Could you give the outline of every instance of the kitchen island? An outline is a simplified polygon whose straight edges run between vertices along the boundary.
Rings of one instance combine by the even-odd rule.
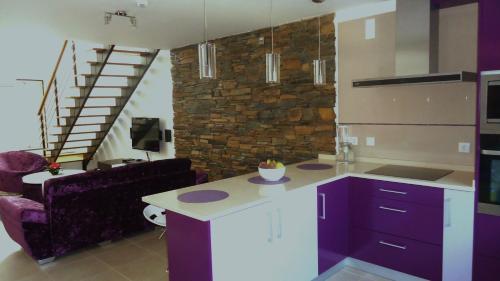
[[[228,280],[312,280],[322,273],[348,262],[358,262],[362,265],[373,264],[377,274],[391,278],[422,278],[431,279],[439,275],[444,280],[457,280],[456,276],[468,281],[471,274],[474,188],[472,171],[455,171],[435,181],[429,181],[373,175],[366,172],[384,166],[383,161],[359,162],[349,165],[337,164],[334,160],[321,158],[287,166],[286,180],[279,184],[257,184],[250,181],[259,174],[254,173],[145,197],[143,201],[167,210],[168,229],[167,234],[170,281],[203,280],[223,281]],[[298,167],[303,164],[323,164],[325,169],[304,170]],[[400,254],[416,255],[411,260]],[[382,261],[374,257],[388,255]],[[429,261],[439,260],[438,265]]]

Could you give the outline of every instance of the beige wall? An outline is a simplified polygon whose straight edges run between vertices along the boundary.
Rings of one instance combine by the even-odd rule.
[[[466,154],[458,153],[458,142],[470,142],[474,147],[476,83],[467,83],[432,85],[399,86],[372,88],[352,88],[351,81],[357,79],[391,76],[395,75],[395,12],[375,16],[376,24],[376,39],[365,40],[364,34],[365,18],[340,23],[338,32],[339,40],[338,54],[339,70],[339,124],[353,124],[353,135],[359,137],[359,145],[355,147],[355,153],[359,156],[459,165],[473,165],[473,153]],[[446,72],[463,70],[476,72],[477,14],[477,3],[440,10],[440,31],[439,66],[440,72]],[[367,136],[376,137],[376,145],[372,147],[365,146],[365,140]]]

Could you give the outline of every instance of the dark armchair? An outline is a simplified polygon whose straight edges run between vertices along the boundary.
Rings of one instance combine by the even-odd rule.
[[[39,172],[44,170],[48,164],[44,157],[33,153],[20,151],[12,151],[8,152],[0,153],[0,190],[2,191],[16,193],[21,193],[23,189],[22,177],[29,174]]]

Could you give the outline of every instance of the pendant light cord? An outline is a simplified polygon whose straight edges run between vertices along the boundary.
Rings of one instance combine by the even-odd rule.
[[[205,42],[206,44],[208,40],[207,31],[207,24],[206,7],[206,0],[204,0],[203,3],[204,22],[204,36]]]
[[[271,29],[271,53],[274,53],[274,32],[272,22],[273,3],[273,0],[270,0],[270,10],[269,17]]]
[[[318,60],[322,59],[321,58],[321,27],[320,18],[322,17],[318,16]]]

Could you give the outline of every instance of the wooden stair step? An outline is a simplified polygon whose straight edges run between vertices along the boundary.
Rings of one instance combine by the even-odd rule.
[[[116,115],[114,114],[95,114],[93,115],[80,115],[79,118],[82,117],[82,118],[85,117],[108,117]],[[58,117],[58,119],[61,119],[74,118],[74,116],[62,116]]]
[[[46,159],[50,162],[66,163],[70,162],[83,161],[88,158],[89,158],[90,154],[90,153],[86,152],[88,153],[74,153],[62,154],[57,157],[57,159],[55,159],[55,156],[45,156]]]
[[[89,139],[84,139],[70,140],[66,140],[66,142],[73,142],[88,141],[94,141],[100,139],[98,138],[87,138]],[[62,142],[54,141],[52,141],[48,143],[52,144],[60,143]]]
[[[128,78],[139,78],[140,76],[133,75],[129,75],[113,74],[100,74],[102,75],[94,74],[81,74],[82,76],[89,77],[93,77],[97,76],[102,77],[111,77]]]
[[[105,99],[103,98],[109,99],[113,98],[120,99],[127,98],[123,96],[90,96],[87,98],[92,99]],[[67,97],[65,98],[72,99],[82,99],[85,97],[69,96],[71,97]]]
[[[73,125],[76,127],[93,126],[104,125],[108,125],[112,123],[109,122],[103,122],[99,123],[93,123],[77,124]],[[62,127],[69,127],[69,124],[65,125],[61,125],[53,127],[55,128]]]
[[[116,105],[112,106],[84,106],[83,109],[88,109],[105,108],[109,108],[116,107]],[[73,109],[80,108],[80,106],[66,106],[61,108],[65,109]]]
[[[110,86],[95,86],[92,88],[118,88],[123,89],[132,88],[129,86],[114,86],[108,85]],[[90,86],[78,86],[78,88],[88,88],[92,86]]]
[[[106,132],[103,130],[94,131],[96,130],[92,131],[76,132],[70,132],[69,135],[88,134],[99,133]],[[68,133],[64,133],[60,132],[61,133],[54,133],[49,135],[51,135],[55,136],[68,135]]]
[[[113,116],[116,114],[111,114],[111,113],[109,114],[102,114],[86,115],[81,115],[78,117],[106,117]]]
[[[73,125],[75,126],[89,126],[104,125],[108,125],[112,123],[109,122],[104,122],[100,123],[92,123],[78,124]]]
[[[121,49],[115,49],[117,48],[113,49],[113,52],[120,53],[134,54],[142,56],[152,56],[153,54],[153,53],[142,51],[127,50]],[[103,53],[109,51],[108,49],[102,48],[93,48],[93,50],[99,53]]]
[[[144,67],[147,65],[141,64],[132,63],[128,63],[110,62],[106,62],[106,65],[111,65],[128,66],[140,67]],[[87,61],[87,63],[92,64],[103,64],[103,62],[91,61]]]
[[[92,145],[87,145],[89,146],[84,146],[68,147],[63,147],[61,150],[79,149],[84,148],[89,148],[94,146]],[[60,149],[58,149],[49,149],[49,151],[56,151]]]

